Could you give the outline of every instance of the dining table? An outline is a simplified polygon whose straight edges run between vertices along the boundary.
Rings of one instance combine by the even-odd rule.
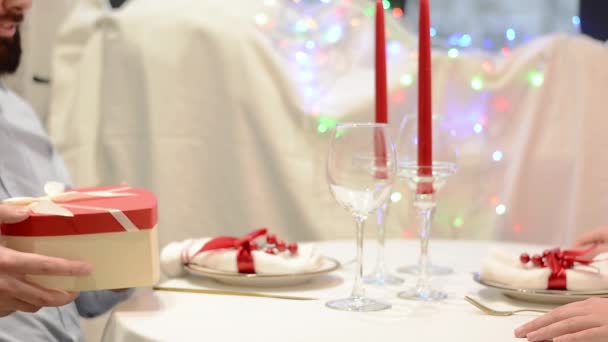
[[[514,329],[540,315],[539,313],[520,313],[510,316],[490,316],[466,301],[463,297],[468,296],[494,309],[503,310],[526,308],[550,310],[556,305],[522,301],[510,298],[496,289],[482,285],[474,279],[475,272],[479,272],[483,261],[494,248],[510,253],[537,253],[548,246],[511,242],[463,240],[431,240],[430,245],[430,257],[433,264],[452,268],[451,274],[432,277],[433,285],[449,293],[447,299],[431,302],[407,300],[397,297],[398,292],[416,285],[416,275],[399,273],[399,266],[417,264],[420,244],[417,240],[398,239],[386,241],[385,253],[389,271],[405,280],[403,284],[390,286],[366,285],[366,295],[392,303],[391,309],[375,312],[353,312],[337,311],[324,306],[328,300],[350,296],[356,268],[356,247],[354,241],[333,241],[311,242],[320,254],[338,260],[341,266],[334,271],[314,277],[305,283],[282,286],[265,283],[263,287],[225,284],[202,276],[190,275],[161,281],[157,287],[167,289],[184,289],[191,292],[160,291],[153,288],[141,289],[128,300],[115,307],[106,325],[102,342],[219,341],[350,341],[490,341],[497,342],[520,341],[513,334]],[[192,290],[236,291],[311,298],[313,300],[297,300],[235,295],[198,293]],[[375,265],[378,248],[374,240],[365,240],[363,272],[369,274]]]

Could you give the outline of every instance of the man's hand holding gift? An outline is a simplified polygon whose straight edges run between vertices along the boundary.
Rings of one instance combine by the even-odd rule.
[[[0,316],[5,316],[17,311],[34,312],[45,306],[62,306],[74,301],[78,293],[45,288],[29,282],[25,279],[26,275],[80,276],[86,276],[92,272],[92,266],[88,263],[28,253],[23,253],[4,247],[0,247]],[[0,204],[0,223],[14,223],[22,221],[29,217],[29,211],[24,208],[16,208],[8,205]]]

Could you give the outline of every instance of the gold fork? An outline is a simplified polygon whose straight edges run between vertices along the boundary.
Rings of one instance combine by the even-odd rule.
[[[501,311],[492,309],[482,304],[476,300],[466,295],[464,299],[487,314],[495,316],[510,316],[522,312],[528,312],[545,313],[549,312],[548,310],[532,309],[522,309],[506,311]]]
[[[205,294],[216,295],[237,296],[258,297],[280,299],[305,301],[310,300],[318,300],[318,298],[307,297],[279,295],[259,293],[255,292],[231,291],[216,290],[204,289],[193,289],[179,288],[158,286],[154,286],[153,289],[156,291],[179,292],[186,293],[192,293]]]

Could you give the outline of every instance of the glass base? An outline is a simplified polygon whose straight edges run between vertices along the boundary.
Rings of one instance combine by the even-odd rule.
[[[453,268],[430,264],[428,267],[428,275],[433,276],[447,275],[453,273]],[[409,266],[403,266],[398,268],[396,272],[417,275],[420,273],[420,269],[419,265],[411,265]]]
[[[363,278],[363,280],[366,284],[381,285],[399,285],[404,283],[404,279],[382,272],[375,272],[368,275]]]
[[[441,291],[429,289],[427,290],[412,289],[397,293],[398,298],[413,300],[424,301],[437,301],[445,299],[448,297],[447,293]]]
[[[381,311],[382,310],[390,309],[392,305],[384,302],[364,297],[350,297],[344,299],[334,300],[327,302],[326,306],[332,309],[344,311],[361,312]]]

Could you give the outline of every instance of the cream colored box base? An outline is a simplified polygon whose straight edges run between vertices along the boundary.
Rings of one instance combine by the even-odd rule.
[[[91,275],[84,277],[48,276],[28,276],[28,280],[48,288],[54,288],[72,291],[81,291],[154,286],[159,280],[160,272],[157,227],[131,232],[107,233],[80,235],[37,237],[7,236],[1,236],[2,241],[6,247],[25,252],[90,262],[94,268]]]

